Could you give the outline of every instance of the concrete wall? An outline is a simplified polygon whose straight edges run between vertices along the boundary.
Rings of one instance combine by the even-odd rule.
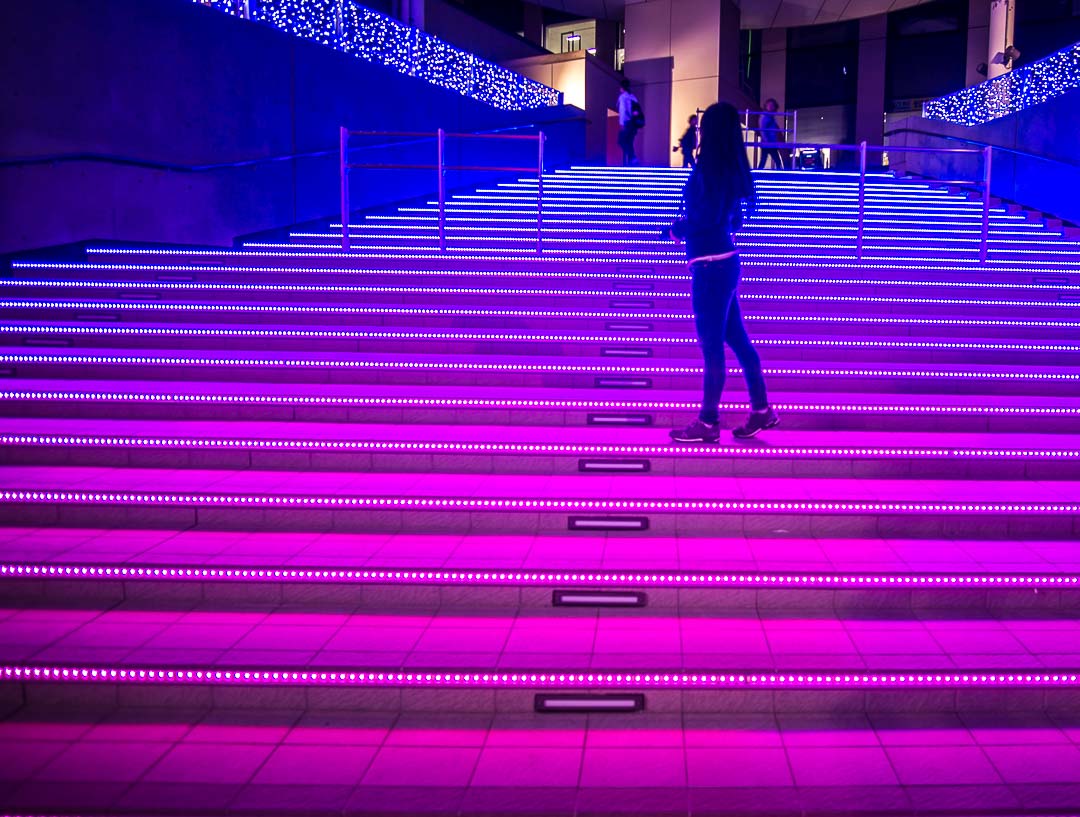
[[[965,147],[960,143],[942,138],[948,136],[979,141],[996,146],[1032,153],[1045,159],[1018,156],[995,150],[992,161],[991,188],[993,195],[1031,207],[1080,225],[1080,158],[1076,154],[1077,136],[1080,131],[1080,91],[1074,91],[1052,101],[984,125],[966,127],[912,117],[895,124],[887,135],[887,143],[935,147]],[[981,178],[981,163],[973,157],[926,154],[897,154],[890,155],[890,165],[937,178]],[[907,129],[935,133],[935,137],[902,132]]]
[[[496,28],[443,0],[425,0],[423,29],[428,33],[498,64],[502,64],[506,61],[545,54],[544,48],[527,40]]]
[[[624,70],[644,108],[647,125],[638,137],[638,154],[644,164],[663,166],[681,164],[681,156],[672,153],[672,147],[685,130],[688,116],[719,100],[729,102],[740,108],[755,107],[758,103],[745,95],[739,85],[739,8],[730,0],[644,0],[626,5],[626,46]]]
[[[342,124],[354,129],[474,131],[541,121],[551,136],[550,161],[579,160],[584,146],[583,127],[558,108],[530,114],[508,114],[400,74],[183,0],[59,0],[5,5],[0,22],[7,34],[1,56],[3,118],[0,130],[0,160],[86,152],[189,165],[239,161],[332,149],[335,155],[197,173],[155,170],[95,162],[0,166],[0,252],[94,239],[227,245],[237,236],[333,214],[338,209],[337,131]],[[356,207],[425,194],[435,188],[434,172],[362,171],[352,189]],[[434,147],[429,143],[402,148],[358,151],[355,161],[433,161]],[[448,160],[486,158],[523,165],[536,161],[534,151],[519,142],[504,156],[489,144],[469,146],[469,156],[451,151]]]
[[[564,54],[553,54],[505,63],[505,67],[562,91],[566,105],[580,109],[585,133],[585,161],[592,164],[609,164],[609,114],[614,114],[620,90],[621,75],[597,58],[584,52],[575,52]],[[621,162],[621,150],[617,159]]]

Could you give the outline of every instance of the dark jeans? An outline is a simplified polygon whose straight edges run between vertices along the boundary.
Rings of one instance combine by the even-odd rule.
[[[699,417],[704,422],[711,424],[718,422],[718,408],[726,377],[725,344],[730,346],[743,369],[753,410],[763,410],[769,405],[760,359],[746,331],[742,318],[737,294],[740,272],[738,255],[718,261],[700,262],[692,264],[692,303],[697,333],[704,360],[704,376],[702,406]]]
[[[683,168],[694,168],[696,165],[696,161],[694,156],[692,152],[688,153],[684,152],[683,155]]]
[[[778,148],[769,148],[761,151],[757,169],[764,169],[767,159],[772,157],[774,169],[784,169],[784,165]]]
[[[629,124],[620,129],[617,141],[623,152],[623,166],[633,165],[636,161],[636,156],[633,143],[638,129]]]

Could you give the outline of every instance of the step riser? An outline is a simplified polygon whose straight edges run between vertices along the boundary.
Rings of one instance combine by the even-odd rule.
[[[301,327],[425,331],[464,330],[519,333],[523,332],[628,335],[690,336],[694,326],[689,318],[665,319],[646,312],[629,313],[605,310],[600,317],[484,315],[360,314],[313,312],[294,312],[283,309],[248,311],[144,308],[117,309],[99,308],[59,308],[36,306],[16,309],[0,309],[0,319],[13,323],[32,321],[70,325],[114,327],[119,325],[153,323],[192,324],[289,325]],[[1033,326],[960,324],[950,316],[943,316],[943,323],[919,323],[920,316],[888,318],[883,321],[863,320],[866,315],[854,315],[835,321],[806,315],[810,320],[776,320],[768,315],[760,317],[752,312],[743,316],[752,337],[792,337],[873,336],[877,338],[980,340],[1076,343],[1080,326],[1080,313],[1065,326],[1042,325],[1046,319],[1038,316]],[[1019,320],[1015,315],[1004,320]]]
[[[221,275],[195,274],[181,283],[204,285],[200,287],[169,287],[171,276],[117,275],[106,269],[85,274],[96,279],[88,286],[81,278],[71,284],[48,272],[48,285],[0,284],[0,299],[101,300],[144,299],[222,302],[300,301],[337,305],[387,301],[413,303],[444,302],[448,297],[423,293],[423,289],[480,290],[481,294],[460,296],[464,301],[484,297],[482,290],[557,290],[551,294],[562,302],[559,290],[592,293],[603,299],[650,299],[658,306],[689,303],[691,280],[686,276],[671,280],[643,280],[557,276],[549,278],[493,272],[484,276],[457,276],[435,272],[393,276],[360,271],[346,278],[331,274],[325,276],[269,273]],[[1069,307],[1080,303],[1080,291],[1073,286],[979,284],[958,284],[955,280],[934,284],[885,283],[879,273],[864,274],[863,280],[820,279],[826,275],[801,275],[796,271],[788,276],[792,282],[767,280],[748,268],[739,287],[745,302],[758,301],[763,296],[772,296],[782,303],[794,296],[884,298],[914,298],[986,301],[1029,301],[1050,307]],[[244,290],[244,286],[354,287],[338,292],[314,289],[294,291]],[[382,293],[360,290],[355,287],[408,289],[407,293]],[[500,303],[513,296],[492,294]],[[901,280],[910,281],[910,273]]]
[[[625,336],[618,336],[606,343],[555,343],[520,341],[460,341],[441,338],[423,339],[356,339],[328,340],[313,338],[176,336],[172,335],[35,333],[0,334],[0,348],[13,352],[34,350],[119,348],[132,350],[175,349],[215,351],[225,353],[236,350],[295,352],[431,354],[433,344],[437,344],[439,352],[451,355],[504,355],[510,358],[525,358],[529,356],[607,358],[613,361],[643,359],[699,362],[701,354],[695,338],[684,335],[682,343],[652,343],[628,342]],[[841,354],[847,362],[1008,365],[1050,367],[1060,370],[1080,367],[1080,345],[1073,351],[1041,351],[985,349],[944,350],[915,348],[811,346],[772,343],[766,335],[755,338],[759,350],[766,358],[796,361],[834,361]]]
[[[686,257],[598,257],[587,259],[536,256],[533,252],[506,259],[489,254],[462,254],[446,257],[429,251],[409,252],[404,248],[397,254],[367,252],[358,248],[349,253],[342,253],[339,248],[307,249],[278,245],[273,249],[258,248],[243,252],[229,251],[177,252],[99,253],[92,250],[87,254],[93,263],[130,264],[209,265],[265,267],[365,269],[380,265],[401,266],[405,261],[410,268],[424,266],[445,268],[453,263],[473,270],[478,265],[525,269],[542,269],[553,267],[562,271],[581,269],[596,272],[608,267],[614,269],[632,269],[638,272],[686,272]],[[881,266],[892,268],[912,268],[948,269],[953,274],[962,269],[989,275],[1000,269],[1020,276],[1023,280],[1044,275],[1076,274],[1077,270],[1064,267],[1060,263],[1046,264],[991,263],[983,267],[973,259],[921,258],[917,263],[899,262],[891,257],[869,259],[859,262],[841,253],[819,258],[802,257],[796,248],[786,255],[744,255],[741,260],[745,268],[792,270],[792,263],[799,269],[823,270],[838,267],[868,270]]]
[[[334,711],[444,713],[448,712],[533,713],[537,694],[552,691],[547,689],[413,688],[346,689],[333,687],[241,686],[69,683],[0,683],[4,699],[13,698],[28,706],[62,710],[96,705],[153,708],[158,710],[269,709],[303,712]],[[602,688],[558,689],[558,694],[642,693],[645,697],[645,713],[751,714],[830,714],[839,713],[956,714],[982,712],[1075,713],[1078,695],[1074,690],[1013,689],[919,689],[744,691],[612,689]],[[622,714],[619,724],[634,725],[633,713]],[[559,714],[550,715],[557,724]]]
[[[1019,457],[884,458],[862,457],[695,457],[590,453],[563,455],[523,453],[493,454],[392,452],[304,452],[201,448],[78,446],[29,446],[7,443],[0,452],[0,465],[29,465],[244,470],[249,469],[299,471],[448,473],[508,473],[535,474],[646,473],[658,476],[687,476],[862,479],[1065,480],[1080,479],[1080,460],[1030,459]],[[656,445],[665,445],[663,429],[656,430]]]
[[[290,300],[288,293],[270,292],[196,291],[176,294],[168,291],[141,293],[106,287],[89,291],[83,288],[63,292],[25,292],[39,309],[45,300],[121,303],[203,303],[217,307],[233,305],[298,306],[331,309],[341,307],[388,306],[435,309],[522,310],[609,312],[624,314],[655,313],[691,321],[692,313],[690,294],[622,293],[614,291],[593,295],[561,294],[554,292],[531,294],[502,293],[496,290],[479,290],[460,295],[417,291],[398,292],[346,293],[329,300],[320,292]],[[878,316],[956,318],[960,313],[969,319],[988,318],[1039,321],[1080,321],[1080,297],[1058,300],[1028,298],[1012,303],[998,298],[968,303],[956,303],[952,293],[942,303],[922,301],[933,296],[916,293],[907,303],[902,300],[841,300],[847,296],[823,295],[821,299],[785,294],[743,293],[739,301],[747,315],[815,313],[860,318]],[[28,307],[4,305],[4,312],[24,309]],[[175,309],[161,310],[173,316]]]
[[[210,609],[251,611],[287,605],[329,611],[407,611],[411,614],[465,611],[551,613],[554,609],[567,616],[678,615],[693,617],[702,615],[843,618],[856,620],[919,614],[965,618],[1020,616],[1029,619],[1075,616],[1080,610],[1080,594],[1075,590],[1035,589],[920,589],[892,588],[872,590],[781,588],[663,589],[605,585],[605,591],[644,593],[644,606],[632,608],[557,607],[552,603],[555,590],[583,590],[575,584],[553,586],[489,586],[431,583],[354,585],[271,581],[220,582],[197,580],[174,581],[27,579],[0,580],[0,598],[9,604],[56,604],[101,607],[123,604],[142,605],[152,601]]]
[[[343,269],[334,265],[310,264],[301,269],[250,264],[215,266],[199,262],[190,266],[165,258],[149,260],[144,264],[108,263],[108,255],[101,262],[55,267],[13,267],[13,278],[20,280],[31,278],[53,281],[139,281],[286,284],[306,283],[322,285],[412,285],[474,286],[480,283],[521,286],[537,283],[580,289],[628,288],[686,292],[691,281],[685,265],[653,271],[650,264],[593,262],[587,265],[572,263],[505,262],[485,268],[472,263],[423,260],[405,270],[386,259],[374,259],[367,269]],[[868,287],[867,281],[875,281],[874,289],[903,287],[890,281],[919,281],[918,291],[932,290],[944,283],[948,291],[993,291],[1011,293],[1014,285],[1022,291],[1053,291],[1053,287],[1080,286],[1080,276],[1067,273],[1020,273],[1004,270],[985,271],[965,265],[963,269],[903,268],[865,269],[832,265],[799,266],[762,264],[743,259],[743,287],[785,287]],[[0,283],[5,293],[11,285]]]
[[[697,409],[689,403],[684,410],[593,409],[595,410],[527,408],[511,410],[451,406],[373,407],[307,406],[150,402],[54,400],[28,401],[12,399],[0,402],[0,416],[53,417],[97,419],[160,419],[242,421],[286,421],[342,423],[424,423],[477,425],[544,426],[584,426],[592,424],[589,417],[646,417],[646,426],[654,426],[662,432],[686,422]],[[880,430],[884,422],[893,431],[925,431],[929,425],[939,432],[1024,433],[1036,428],[1039,433],[1080,434],[1080,416],[981,415],[977,413],[950,415],[924,413],[820,412],[783,409],[783,428],[802,430]],[[726,412],[722,418],[729,428],[746,418],[744,413]]]
[[[569,515],[566,511],[523,510],[383,509],[269,508],[227,507],[216,503],[181,507],[146,504],[79,504],[0,501],[0,511],[11,524],[33,526],[273,531],[461,533],[574,535],[569,529],[573,517],[601,520],[589,528],[593,534],[611,524],[621,527],[647,518],[647,530],[613,530],[608,534],[636,538],[655,536],[734,537],[929,538],[1066,540],[1080,536],[1080,518],[1058,513],[1041,515],[944,513],[892,514],[886,512],[812,513],[686,513],[616,514],[586,511]]]
[[[471,371],[404,369],[382,369],[211,365],[205,366],[97,363],[76,365],[20,362],[7,365],[11,373],[0,382],[17,384],[19,378],[67,380],[104,379],[127,379],[188,381],[351,384],[362,383],[437,385],[465,389],[489,386],[533,388],[550,387],[581,389],[583,399],[612,399],[621,392],[647,393],[653,389],[683,390],[691,400],[701,385],[701,373],[672,375],[630,371],[585,373],[524,373],[509,371]],[[766,377],[773,392],[844,392],[852,394],[958,394],[1075,396],[1079,385],[1073,380],[995,380],[977,377],[947,378],[805,375],[769,375],[766,361]],[[739,373],[728,374],[733,395],[744,394]]]

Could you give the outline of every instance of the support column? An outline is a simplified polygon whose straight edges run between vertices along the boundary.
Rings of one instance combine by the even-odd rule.
[[[987,63],[988,69],[988,77],[992,78],[1008,73],[1009,69],[1002,62],[1002,54],[1008,47],[1013,45],[1015,0],[990,0],[989,23],[989,42]]]
[[[859,23],[859,41],[855,130],[855,143],[865,141],[871,145],[882,145],[884,138],[885,91],[887,32],[887,16],[883,14],[861,19]]]
[[[423,30],[425,21],[425,10],[426,0],[396,0],[397,16],[399,20],[410,26]]]
[[[786,99],[787,29],[767,29],[762,32],[760,95],[761,104],[770,98],[775,99],[781,112],[787,110]]]
[[[614,68],[620,22],[596,19],[595,40],[596,58],[609,68]]]
[[[523,4],[523,29],[524,38],[530,42],[543,47],[545,46],[545,36],[544,13],[543,7],[535,3],[527,2]]]
[[[990,65],[987,56],[987,46],[989,39],[990,5],[989,0],[969,0],[968,9],[967,50],[965,84],[969,86],[979,84],[987,78],[986,74],[979,73],[977,69],[980,64]]]
[[[720,99],[742,107],[750,102],[740,89],[738,77],[739,41],[739,9],[731,0],[645,0],[626,4],[626,55],[624,71],[635,85],[634,90],[641,97],[637,83],[644,82],[642,103],[645,108],[647,125],[639,140],[639,153],[644,163],[666,165],[682,162],[680,157],[672,152],[672,147],[685,130],[688,116]]]

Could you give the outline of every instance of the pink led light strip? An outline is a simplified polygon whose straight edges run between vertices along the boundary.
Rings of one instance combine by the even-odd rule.
[[[0,664],[0,676],[8,680],[19,681],[253,686],[263,685],[339,687],[469,687],[532,688],[713,689],[886,688],[932,688],[1075,687],[1080,679],[1076,671],[1032,672],[1028,671],[934,672],[864,672],[779,672],[767,670],[723,673],[697,672],[558,672],[481,672],[468,670],[416,671],[384,670],[363,671],[331,670],[185,668],[92,666],[45,664]]]
[[[704,370],[699,366],[555,364],[458,362],[395,360],[347,360],[288,358],[222,357],[68,354],[47,355],[25,354],[0,354],[0,363],[140,365],[244,366],[296,368],[302,369],[317,368],[367,370],[403,370],[475,371],[631,375],[699,375]],[[765,375],[832,377],[899,377],[941,379],[983,379],[1001,381],[1080,381],[1080,373],[1044,372],[922,370],[910,369],[865,369],[764,367]],[[728,373],[734,375],[743,373],[740,367],[728,367]]]
[[[209,506],[218,507],[327,508],[331,509],[412,508],[447,510],[482,510],[599,511],[616,513],[643,512],[788,513],[881,513],[904,514],[942,513],[957,514],[1080,514],[1080,503],[1011,503],[981,502],[959,503],[836,501],[648,500],[540,499],[423,497],[267,495],[261,494],[151,493],[112,491],[37,490],[0,490],[0,502],[39,504],[123,504],[186,507]]]
[[[1069,574],[954,574],[836,573],[704,572],[544,570],[283,567],[223,566],[211,567],[129,563],[114,565],[21,562],[0,564],[0,577],[35,579],[43,578],[142,581],[291,582],[345,584],[448,584],[471,585],[624,587],[747,588],[788,587],[831,589],[961,588],[997,589],[1040,587],[1068,589],[1080,586],[1080,576]]]
[[[479,309],[452,307],[424,307],[296,306],[284,304],[212,303],[185,302],[179,303],[107,301],[64,301],[13,299],[0,301],[0,308],[47,309],[96,309],[126,311],[143,311],[242,312],[283,314],[420,315],[495,317],[538,317],[564,319],[578,318],[593,319],[692,320],[692,313],[671,313],[569,310],[505,309]],[[1039,328],[1080,328],[1080,322],[1071,321],[986,318],[930,318],[879,316],[752,314],[744,317],[749,321],[805,322],[954,326],[985,326]],[[622,293],[622,297],[642,297],[636,293]]]
[[[8,280],[7,285],[37,287],[79,289],[131,289],[199,291],[347,293],[368,294],[440,295],[511,296],[542,297],[625,298],[629,295],[647,296],[652,299],[689,299],[689,292],[651,290],[646,293],[629,292],[625,290],[595,290],[456,287],[253,284],[141,281],[64,281]],[[830,295],[799,293],[742,293],[739,298],[747,300],[898,304],[911,305],[954,305],[991,307],[1070,308],[1080,307],[1080,301],[1033,301],[853,295]],[[1063,288],[1047,287],[1048,292],[1052,294]]]
[[[479,277],[489,280],[495,275],[507,278],[557,278],[629,281],[667,281],[690,282],[690,273],[621,272],[597,272],[582,270],[448,270],[323,268],[318,273],[364,276],[418,276]],[[1080,285],[1064,284],[1037,284],[1026,282],[1000,282],[969,280],[942,281],[889,278],[884,279],[803,277],[769,275],[765,276],[743,276],[742,283],[856,286],[873,286],[1035,290],[1051,293],[1080,290]],[[46,280],[38,279],[0,279],[0,286],[87,287],[115,286],[119,288],[176,287],[227,289],[242,291],[281,291],[342,292],[368,290],[347,285],[321,285],[303,284],[285,285],[178,282],[143,282]],[[28,262],[13,262],[11,267],[20,269],[75,270],[96,272],[133,271],[184,273],[198,272],[256,274],[300,274],[297,269],[288,267],[194,266]],[[628,291],[618,290],[620,296],[626,296]]]
[[[497,341],[596,343],[600,344],[623,343],[645,345],[670,344],[698,344],[697,338],[689,336],[620,335],[591,335],[500,333],[455,331],[444,332],[277,329],[234,329],[187,327],[25,325],[0,325],[0,334],[12,334],[219,337],[333,339]],[[847,348],[926,349],[989,351],[1033,351],[1080,352],[1080,345],[949,341],[848,340],[783,338],[757,338],[755,344],[761,346],[781,346]]]
[[[600,445],[544,443],[500,443],[350,440],[286,439],[80,435],[0,434],[0,444],[42,447],[68,446],[87,447],[219,449],[368,452],[379,451],[486,454],[561,454],[569,456],[594,455],[635,455],[677,457],[727,457],[768,459],[781,457],[870,458],[985,459],[1080,459],[1080,450],[1061,449],[937,448],[701,445],[694,446],[650,445]]]
[[[632,410],[692,410],[699,407],[697,403],[676,401],[648,401],[501,399],[421,397],[382,397],[261,394],[197,394],[142,392],[18,391],[0,391],[0,398],[14,400],[81,400],[100,402],[123,400],[127,401],[226,404],[256,404],[342,406],[439,406],[461,408],[522,408]],[[1035,417],[1080,416],[1080,407],[978,406],[939,406],[892,404],[815,404],[778,402],[773,405],[782,411],[801,411],[979,415],[1014,415]],[[745,411],[748,404],[725,402],[718,407],[724,411]]]

